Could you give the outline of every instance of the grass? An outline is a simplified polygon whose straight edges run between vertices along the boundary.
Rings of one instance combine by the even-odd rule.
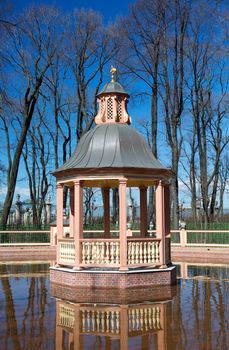
[[[195,232],[187,232],[187,243],[204,244],[229,244],[229,229],[229,223],[210,223],[206,225],[199,223],[188,223],[186,229],[189,230],[212,230],[212,232],[207,233]],[[29,225],[25,226],[19,225],[8,225],[4,230],[15,231],[29,231],[25,233],[8,233],[6,232],[0,233],[0,243],[4,244],[7,243],[11,244],[16,243],[50,243],[50,233],[31,232],[31,231],[42,230],[48,230],[50,229],[49,225],[43,226],[39,226]],[[103,230],[103,224],[88,224],[84,226],[84,230],[89,230],[94,232],[86,234],[84,238],[91,238],[102,237],[102,233],[97,232],[95,231]],[[180,237],[179,232],[174,232],[176,233],[171,233],[171,243],[180,243]],[[136,222],[132,227],[133,230],[138,230],[140,225]],[[111,223],[111,230],[118,230],[118,227],[116,225]],[[218,233],[214,232],[214,230],[228,231],[228,232],[222,232]],[[1,227],[0,225],[0,231],[3,231]]]
[[[0,243],[2,244],[9,243],[7,244],[26,243],[49,243],[50,241],[50,234],[48,233],[42,233],[36,232],[30,233],[32,232],[24,233],[10,233],[4,232],[6,233],[0,233]]]
[[[229,230],[229,223],[227,222],[218,222],[206,223],[196,222],[186,223],[186,229],[189,230],[193,229],[208,230]]]

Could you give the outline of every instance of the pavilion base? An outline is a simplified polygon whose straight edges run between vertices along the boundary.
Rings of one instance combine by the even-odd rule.
[[[170,266],[165,268],[141,268],[131,269],[127,271],[116,271],[108,269],[100,269],[96,268],[77,270],[61,267],[50,267],[50,279],[51,283],[55,283],[67,286],[78,287],[97,288],[118,288],[123,289],[137,287],[150,287],[166,285],[172,285],[176,284],[176,266]]]

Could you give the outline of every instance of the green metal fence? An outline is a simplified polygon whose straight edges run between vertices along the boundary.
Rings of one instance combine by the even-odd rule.
[[[0,245],[11,245],[36,244],[50,244],[50,231],[0,231]]]

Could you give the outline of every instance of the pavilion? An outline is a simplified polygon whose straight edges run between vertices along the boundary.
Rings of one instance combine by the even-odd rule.
[[[176,283],[176,268],[171,264],[170,251],[170,214],[169,181],[173,174],[170,170],[164,167],[153,155],[145,140],[130,126],[131,120],[126,108],[129,96],[120,84],[114,78],[115,69],[111,68],[112,81],[105,85],[98,95],[99,110],[95,120],[95,127],[83,135],[72,156],[63,166],[54,171],[57,182],[56,192],[57,204],[57,254],[56,265],[51,268],[51,282],[82,287],[99,287],[126,288],[134,286],[149,286]],[[83,228],[83,191],[85,187],[101,188],[103,192],[104,204],[104,231],[102,237],[86,238]],[[128,187],[139,187],[140,199],[140,230],[138,235],[132,235],[130,230],[127,230],[127,208],[126,191]],[[152,238],[148,235],[147,218],[147,189],[150,185],[156,187],[156,237]],[[118,235],[114,237],[110,228],[110,188],[118,188],[119,196],[119,222]],[[70,189],[69,237],[64,236],[63,199],[65,185]]]

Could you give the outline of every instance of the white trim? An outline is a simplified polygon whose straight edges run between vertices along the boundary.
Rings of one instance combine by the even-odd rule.
[[[160,268],[138,269],[123,271],[121,271],[117,270],[117,271],[101,269],[95,270],[90,270],[86,269],[76,270],[66,268],[58,267],[50,267],[50,270],[54,270],[59,272],[61,271],[63,272],[76,273],[103,274],[126,274],[145,273],[154,272],[154,273],[171,271],[177,267],[173,265],[173,266],[165,268]]]

